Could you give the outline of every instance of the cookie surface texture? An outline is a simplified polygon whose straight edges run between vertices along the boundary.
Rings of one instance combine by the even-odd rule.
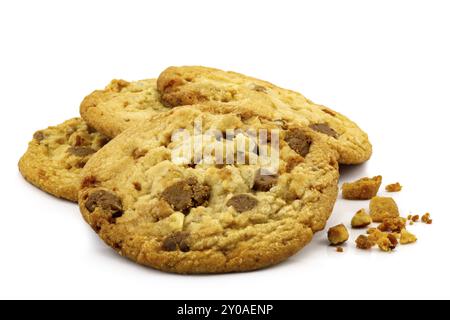
[[[159,94],[156,88],[156,79],[148,79],[134,82],[128,82],[124,80],[114,80],[103,90],[96,90],[85,98],[81,104],[80,109],[80,113],[83,119],[93,128],[111,138],[115,137],[126,129],[135,126],[141,121],[149,118],[159,113],[170,110],[161,104]]]
[[[81,118],[74,118],[54,127],[50,127],[44,130],[38,131],[34,134],[33,139],[29,144],[28,149],[19,162],[19,170],[26,180],[40,189],[57,197],[77,202],[80,185],[80,176],[82,169],[92,155],[107,143],[108,139],[88,126]]]
[[[314,233],[323,229],[330,215],[337,196],[338,167],[336,153],[309,128],[283,126],[241,108],[219,107],[209,105],[178,108],[126,131],[93,156],[83,171],[83,187],[79,196],[80,209],[85,220],[105,242],[120,254],[140,264],[168,272],[186,274],[239,272],[260,269],[282,262],[299,251],[310,242]],[[207,161],[208,157],[203,157],[201,161],[194,161],[195,151],[182,162],[175,161],[174,152],[183,148],[199,136],[203,142],[202,151],[215,143],[223,146],[239,144],[250,145],[250,132],[264,130],[272,134],[279,131],[279,169],[263,175],[261,163],[248,160],[265,148],[262,144],[244,150],[242,163],[222,164]],[[200,121],[203,134],[213,128],[219,135],[193,135]],[[182,129],[189,134],[185,139],[176,139],[174,134]],[[237,129],[236,134],[223,134],[228,129]],[[238,151],[222,153],[237,158]],[[269,153],[276,149],[271,139]]]
[[[174,107],[212,101],[223,103],[242,104],[259,111],[274,110],[277,118],[291,121],[297,124],[309,127],[322,135],[332,147],[339,151],[339,162],[343,164],[359,164],[368,160],[372,153],[372,147],[367,134],[348,118],[326,107],[314,103],[299,93],[278,87],[270,83],[240,74],[206,67],[188,67],[170,67],[161,74],[157,84],[161,96],[161,100],[167,107]]]

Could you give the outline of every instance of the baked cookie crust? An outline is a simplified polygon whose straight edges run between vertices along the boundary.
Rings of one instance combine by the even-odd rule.
[[[260,269],[282,262],[299,251],[310,242],[315,232],[323,229],[332,211],[338,192],[338,173],[337,154],[312,130],[306,127],[282,125],[242,107],[211,105],[178,108],[142,123],[139,127],[128,129],[93,156],[84,169],[82,187],[79,198],[80,210],[85,220],[105,242],[121,255],[143,265],[167,272],[191,274],[239,272]],[[177,164],[172,161],[172,152],[183,143],[172,139],[173,133],[183,129],[193,133],[195,121],[201,119],[204,130],[215,129],[222,131],[229,129],[241,129],[242,133],[249,129],[280,130],[280,164],[278,173],[261,177],[261,166],[248,163],[243,164],[223,165],[201,163]],[[235,144],[237,136],[230,138],[218,137],[219,142]],[[243,133],[239,136],[245,140],[247,136]]]
[[[96,90],[85,98],[82,102],[80,108],[81,117],[92,127],[98,131],[111,138],[116,136],[128,128],[138,125],[138,123],[160,113],[171,110],[160,103],[160,96],[156,88],[156,79],[147,79],[139,81],[131,82],[123,80],[114,80],[103,90]]]
[[[34,134],[33,139],[29,144],[28,149],[19,162],[19,169],[24,178],[29,182],[44,191],[57,197],[77,202],[80,185],[80,176],[82,169],[92,155],[105,145],[109,141],[106,137],[92,129],[81,118],[73,118],[57,126],[53,126],[46,129],[38,131]]]
[[[336,149],[339,154],[339,162],[343,164],[359,164],[368,160],[372,153],[372,146],[366,133],[358,127],[358,125],[343,115],[324,106],[316,104],[299,93],[278,87],[268,82],[237,73],[199,66],[187,66],[183,67],[170,67],[159,76],[157,86],[161,96],[161,100],[167,107],[174,107],[212,101],[218,102],[244,105],[258,111],[273,110],[277,119],[287,120],[299,125],[308,126],[322,135],[329,145]]]

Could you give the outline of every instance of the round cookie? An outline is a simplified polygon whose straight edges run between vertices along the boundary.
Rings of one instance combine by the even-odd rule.
[[[278,87],[270,83],[246,76],[241,74],[203,67],[170,67],[161,74],[157,83],[162,102],[167,106],[173,107],[213,101],[225,103],[242,104],[257,110],[275,110],[278,118],[288,120],[304,126],[308,126],[323,135],[329,144],[337,150],[340,156],[338,161],[343,164],[357,164],[365,162],[371,157],[372,147],[367,135],[353,122],[344,116],[326,107],[314,103],[299,93]]]
[[[297,126],[286,126],[240,107],[207,105],[178,108],[122,133],[91,158],[83,172],[83,185],[79,197],[80,209],[84,218],[105,242],[120,254],[140,264],[164,271],[185,274],[238,272],[260,269],[279,263],[293,255],[310,242],[314,233],[323,229],[336,201],[338,176],[337,154],[311,129]],[[261,162],[250,161],[256,155],[268,154],[276,155],[279,150],[279,169],[265,172]],[[239,154],[243,155],[241,164],[224,164],[209,162],[207,147],[218,146],[213,156],[220,158],[239,159]],[[251,144],[252,133],[265,129],[271,138],[265,143],[257,139],[257,147]],[[200,137],[204,144],[189,156],[179,157],[178,150],[195,150],[191,143]],[[204,152],[203,161],[194,161],[195,155]],[[184,139],[176,138],[181,132],[190,134]],[[248,147],[244,153],[236,147],[241,144]],[[192,135],[200,127],[204,135]],[[216,129],[216,135],[205,134],[210,129]],[[227,129],[237,129],[234,134],[225,134]],[[227,145],[231,151],[220,153]],[[275,141],[279,131],[279,148]]]
[[[126,129],[134,126],[142,120],[148,119],[156,114],[170,110],[170,109],[161,104],[159,93],[157,92],[155,79],[148,79],[134,82],[128,82],[124,80],[114,80],[103,90],[99,90],[95,91],[85,98],[81,104],[80,109],[81,117],[93,128],[111,138],[116,136]]]
[[[92,155],[105,145],[109,141],[106,137],[91,128],[80,118],[74,118],[59,125],[42,130],[35,133],[32,140],[29,145],[28,149],[19,162],[19,169],[24,178],[32,184],[41,189],[57,197],[63,198],[75,202],[78,200],[78,194],[80,187],[80,175],[82,169]]]

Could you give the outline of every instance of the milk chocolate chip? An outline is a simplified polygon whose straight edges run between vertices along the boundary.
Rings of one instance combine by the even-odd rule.
[[[263,93],[267,93],[267,88],[263,86],[259,85],[254,85],[253,88],[253,90],[259,92]]]
[[[336,139],[339,137],[338,133],[327,124],[325,123],[321,123],[319,124],[314,124],[310,125],[310,128],[317,132],[330,136]]]
[[[33,136],[34,139],[40,142],[41,141],[45,138],[44,133],[41,131],[37,131],[39,132],[36,132]]]
[[[227,206],[230,206],[234,208],[237,212],[241,213],[252,210],[254,208],[258,205],[258,200],[251,196],[245,194],[242,194],[234,196],[227,202]]]
[[[309,153],[310,147],[312,143],[312,139],[299,129],[291,129],[291,130],[287,132],[285,139],[286,143],[287,142],[291,149],[292,149],[303,157],[304,157]]]
[[[189,233],[187,232],[175,232],[177,233],[171,235],[164,239],[163,243],[162,244],[162,248],[164,251],[168,251],[170,252],[175,251],[178,249],[183,252],[188,252],[190,249],[187,243],[187,238],[189,237]]]
[[[258,191],[266,192],[270,191],[271,188],[277,184],[278,179],[278,175],[271,175],[265,174],[261,170],[258,170],[255,176],[253,190]]]
[[[120,198],[111,192],[104,190],[99,190],[91,193],[88,198],[86,202],[85,206],[88,211],[92,213],[94,212],[96,208],[100,207],[102,210],[110,212],[113,218],[118,218],[123,215],[123,211],[122,202]]]
[[[210,186],[199,184],[196,178],[189,178],[189,179],[175,183],[175,184],[165,189],[162,193],[161,197],[173,207],[177,211],[185,212],[187,210],[191,208],[200,206],[209,200],[210,194]]]
[[[75,155],[73,156],[84,157],[93,154],[96,152],[95,150],[89,147],[83,147],[78,146],[74,147],[71,147],[66,151],[70,154]]]

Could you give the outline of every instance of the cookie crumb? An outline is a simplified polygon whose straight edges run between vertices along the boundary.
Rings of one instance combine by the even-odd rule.
[[[352,228],[358,229],[359,228],[364,228],[368,226],[372,223],[372,219],[370,215],[366,213],[366,212],[363,208],[356,213],[351,222]]]
[[[346,242],[349,238],[349,234],[347,228],[342,224],[336,226],[329,229],[328,232],[328,238],[329,242],[333,245],[340,245]]]
[[[336,250],[336,252],[341,253],[345,252],[344,251],[344,248],[342,247],[337,247]]]
[[[403,245],[415,243],[417,241],[417,237],[416,236],[405,229],[404,228],[401,232],[400,243]]]
[[[388,236],[382,238],[378,240],[377,244],[380,250],[384,252],[388,252],[392,251],[397,247],[398,243],[396,237],[391,234],[386,235]]]
[[[387,185],[385,189],[386,191],[391,193],[396,192],[400,192],[402,189],[403,188],[400,183],[397,182],[397,183]]]
[[[399,210],[397,205],[393,198],[387,197],[373,197],[370,202],[370,214],[372,218],[373,222],[383,222],[384,219],[389,218],[394,218],[399,217]]]
[[[387,218],[383,219],[383,221],[378,227],[379,230],[384,232],[388,231],[395,232],[399,232],[406,227],[406,219],[399,217],[395,217],[397,218]]]
[[[376,196],[378,192],[382,182],[382,176],[377,176],[372,178],[363,178],[354,182],[350,183],[344,183],[342,189],[343,198],[349,200],[369,200]]]
[[[364,250],[368,250],[372,248],[375,244],[375,243],[370,240],[369,239],[368,237],[364,235],[360,235],[357,239],[356,241],[356,245],[358,249]]]
[[[422,216],[421,221],[424,223],[431,225],[433,223],[433,219],[432,221],[430,213],[426,213],[426,214]]]
[[[420,216],[418,215],[414,215],[411,220],[414,222],[418,222],[420,220]]]

